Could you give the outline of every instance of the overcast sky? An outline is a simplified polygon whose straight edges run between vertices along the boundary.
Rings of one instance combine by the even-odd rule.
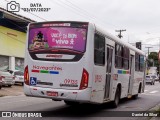
[[[21,12],[16,12],[16,13],[37,21],[44,21],[44,19],[48,21],[59,20],[68,20],[89,21],[93,22],[109,32],[114,35],[115,35],[119,34],[115,32],[115,30],[124,29],[128,30],[122,34],[125,36],[123,37],[124,41],[132,43],[134,43],[137,41],[141,41],[143,45],[143,50],[143,51],[147,52],[147,49],[144,47],[154,47],[149,50],[152,51],[158,51],[159,49],[160,29],[160,0],[14,0],[18,3],[19,3],[21,8],[30,8],[30,4],[33,3],[39,3],[41,4],[43,8],[52,8],[47,12],[33,12],[29,13],[22,10],[19,11]],[[12,0],[0,0],[0,7],[6,8],[7,3],[11,1]],[[35,15],[39,16],[40,17],[36,17]],[[149,45],[144,45],[145,44],[151,44]]]

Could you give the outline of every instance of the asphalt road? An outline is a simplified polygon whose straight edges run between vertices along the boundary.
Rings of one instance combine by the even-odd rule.
[[[109,103],[101,105],[81,104],[77,106],[68,106],[63,103],[65,102],[56,102],[49,99],[39,98],[27,97],[23,95],[17,96],[11,96],[1,97],[0,100],[0,111],[39,111],[39,112],[43,111],[49,117],[45,118],[41,118],[44,119],[51,120],[49,119],[58,120],[66,119],[68,120],[73,119],[73,120],[77,119],[90,120],[107,120],[105,119],[114,120],[136,120],[140,118],[138,117],[116,117],[116,115],[120,116],[128,113],[125,111],[146,111],[158,104],[160,104],[160,83],[156,81],[155,85],[146,85],[145,92],[145,93],[139,95],[138,99],[135,100],[131,99],[127,100],[125,99],[121,100],[120,104],[117,108],[113,109],[110,105]],[[113,113],[115,117],[105,117],[110,115],[113,116]],[[13,118],[15,119],[13,120],[17,120],[18,118]],[[37,119],[35,118],[28,118],[31,119]],[[27,118],[23,118],[24,120],[25,119]],[[20,118],[18,119],[22,119],[22,118]],[[37,120],[39,119],[38,117]]]

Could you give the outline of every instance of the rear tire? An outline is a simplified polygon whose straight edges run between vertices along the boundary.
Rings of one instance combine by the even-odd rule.
[[[117,88],[115,95],[115,98],[113,102],[112,103],[113,108],[117,108],[120,100],[120,88]]]
[[[138,98],[138,94],[134,95],[133,96],[132,98],[134,99],[134,100]]]
[[[64,100],[65,104],[68,105],[78,105],[79,103],[80,102],[70,101]]]
[[[2,84],[0,87],[1,90],[2,86]]]

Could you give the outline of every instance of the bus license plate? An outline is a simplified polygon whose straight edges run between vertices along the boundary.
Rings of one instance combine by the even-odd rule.
[[[58,96],[58,92],[48,91],[47,92],[47,96]]]

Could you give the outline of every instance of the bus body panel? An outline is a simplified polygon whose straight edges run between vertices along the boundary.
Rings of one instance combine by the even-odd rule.
[[[140,82],[142,86],[141,85],[141,90],[143,86],[144,88],[143,84],[144,78],[144,73],[135,71],[134,77],[133,90],[132,94],[134,95],[138,94],[138,93]],[[143,92],[142,90],[141,92]]]
[[[129,74],[125,73],[121,73],[123,74],[118,74],[118,79],[121,84],[122,88],[121,86],[121,98],[127,97],[128,93],[129,81]],[[117,71],[117,73],[119,69],[120,70],[119,68]]]
[[[103,67],[101,66],[96,66],[94,65],[93,79],[92,88],[91,101],[101,103],[103,103],[104,98],[104,94],[105,88],[104,90],[105,86],[106,72],[105,73],[106,69],[104,65]]]

